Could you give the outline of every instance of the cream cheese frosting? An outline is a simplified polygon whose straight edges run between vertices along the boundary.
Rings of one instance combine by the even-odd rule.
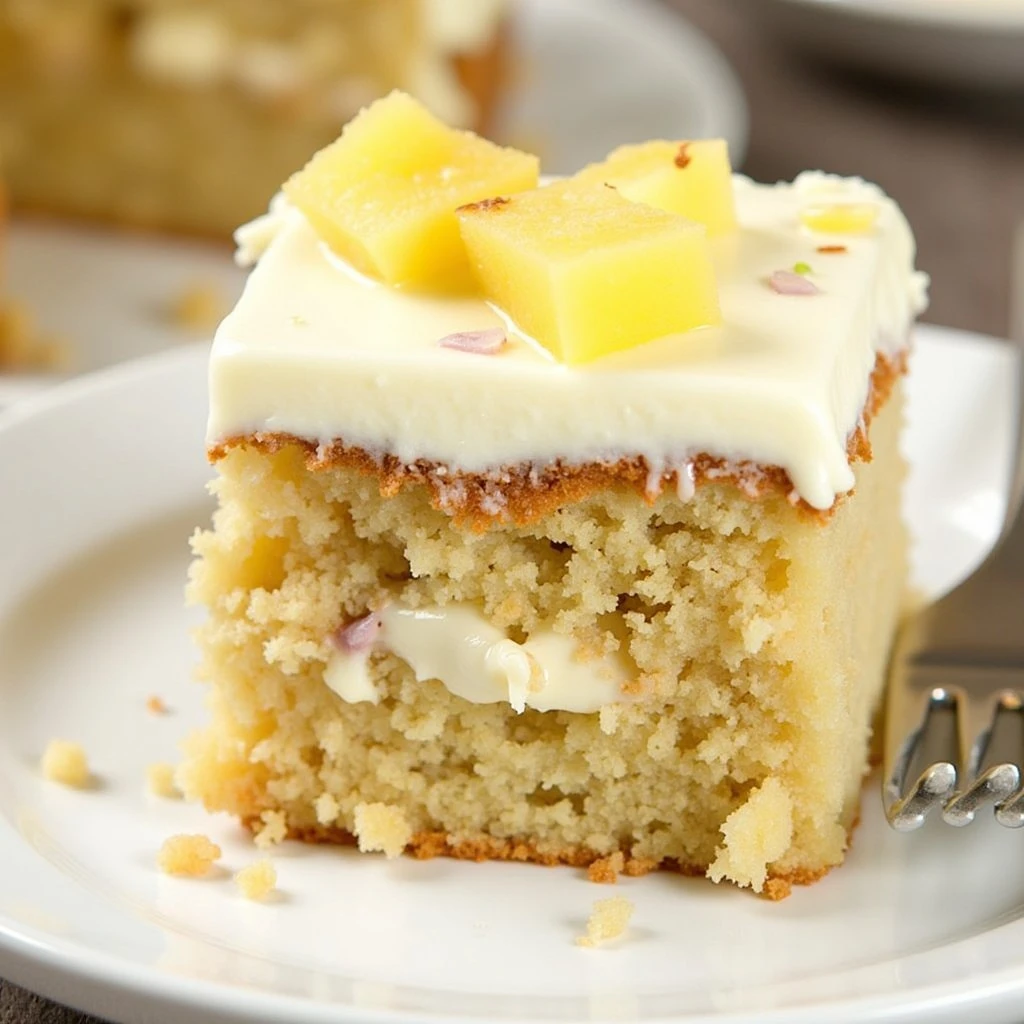
[[[393,603],[379,612],[380,628],[375,647],[392,653],[410,665],[418,681],[437,679],[452,693],[472,703],[508,703],[521,714],[527,707],[542,711],[562,710],[580,713],[597,712],[601,707],[622,701],[630,673],[621,655],[583,661],[572,638],[548,631],[532,636],[520,645],[487,621],[478,609],[458,604],[441,608],[409,609]],[[357,652],[334,651],[323,674],[326,685],[347,703],[379,703],[380,695],[369,671],[370,649]]]
[[[926,278],[914,269],[914,241],[898,206],[874,184],[809,171],[790,183],[767,186],[736,176],[737,234],[713,241],[723,324],[665,338],[580,366],[566,367],[512,327],[511,343],[497,356],[481,356],[440,347],[443,336],[504,325],[503,316],[480,299],[450,299],[407,294],[354,275],[327,250],[301,214],[278,199],[271,214],[237,235],[243,261],[257,261],[240,302],[218,330],[211,353],[209,444],[255,433],[286,433],[321,444],[339,440],[379,456],[392,455],[408,463],[423,459],[474,474],[512,465],[581,464],[643,456],[652,468],[684,464],[696,454],[783,467],[798,493],[811,507],[826,509],[854,484],[846,442],[860,421],[878,351],[892,355],[906,344],[909,326],[925,305]],[[879,209],[875,229],[863,235],[832,235],[801,227],[801,212],[824,203],[872,203]],[[809,263],[817,295],[779,295],[767,283],[774,272]],[[841,254],[820,253],[827,246],[844,246]]]

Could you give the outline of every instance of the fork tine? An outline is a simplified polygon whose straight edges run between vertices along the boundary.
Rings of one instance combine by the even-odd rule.
[[[949,728],[950,698],[946,691],[938,688],[910,695],[904,688],[890,691],[887,721],[887,776],[884,791],[885,810],[890,826],[899,831],[910,831],[923,825],[927,814],[934,806],[944,804],[954,792],[956,784],[955,750],[956,744],[955,735]],[[897,750],[891,742],[894,734],[907,738]],[[916,781],[908,788],[906,784],[910,777]]]
[[[995,812],[996,818],[1000,825],[1010,828],[1019,828],[1024,826],[1024,792],[1012,799],[997,806]]]
[[[997,737],[997,717],[1001,720],[1003,711],[1014,712],[1020,709],[1019,697],[1009,691],[978,693],[986,682],[978,679],[979,687],[971,689],[973,680],[965,680],[965,685],[954,690],[959,736],[959,760],[957,765],[958,791],[944,807],[943,818],[948,824],[960,827],[971,823],[978,809],[990,803],[1001,804],[1017,792],[1021,780],[1020,765],[1024,751],[1017,749],[1018,744],[1007,744],[1005,736]]]
[[[949,762],[938,762],[929,766],[920,776],[906,797],[894,802],[888,810],[890,824],[898,831],[911,831],[923,825],[927,814],[933,807],[946,801],[956,788],[956,768]]]
[[[1015,759],[1018,765],[1024,765],[1024,696],[1018,691],[1006,691],[1001,695],[1000,710],[993,733],[991,746],[999,748],[994,753],[995,758],[1011,761]],[[1013,796],[996,805],[995,814],[998,823],[1006,827],[1017,828],[1024,826],[1024,790]]]

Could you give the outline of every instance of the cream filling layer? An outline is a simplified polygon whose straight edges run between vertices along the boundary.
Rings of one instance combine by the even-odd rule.
[[[515,333],[500,355],[489,357],[439,347],[439,340],[448,334],[504,326],[503,317],[480,299],[447,299],[403,293],[345,272],[327,252],[301,214],[278,201],[274,213],[238,235],[242,254],[256,264],[239,305],[218,330],[211,354],[209,444],[259,432],[290,434],[322,444],[336,440],[409,463],[422,459],[474,474],[512,465],[582,464],[643,456],[652,467],[683,463],[697,454],[783,467],[801,498],[822,510],[853,485],[846,441],[860,421],[878,351],[895,352],[905,345],[911,322],[925,306],[926,278],[914,270],[914,242],[907,222],[894,202],[869,183],[808,172],[791,184],[765,186],[735,178],[739,231],[713,242],[723,325],[671,336],[577,367],[562,366],[529,339]],[[801,226],[800,212],[823,203],[872,203],[879,209],[875,230],[863,235],[816,234]],[[818,295],[780,295],[767,285],[772,272],[807,262]],[[843,246],[842,253],[821,253],[822,247]]]
[[[410,609],[391,604],[380,613],[381,627],[374,649],[387,650],[408,663],[418,681],[438,680],[453,694],[475,704],[508,702],[519,714],[528,708],[544,711],[596,712],[603,706],[623,700],[623,687],[630,678],[625,661],[619,657],[582,661],[573,639],[551,632],[539,633],[520,645],[485,620],[476,608],[456,605],[442,608]],[[324,671],[325,684],[347,703],[378,703],[381,696],[371,676],[369,661],[372,650],[357,652],[334,651]]]

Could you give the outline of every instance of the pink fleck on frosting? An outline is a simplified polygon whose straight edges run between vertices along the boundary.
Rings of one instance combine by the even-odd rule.
[[[345,653],[352,654],[365,653],[371,650],[376,640],[382,626],[382,620],[379,612],[372,612],[339,628],[332,636],[332,640],[336,647]]]
[[[484,355],[493,355],[498,353],[505,345],[507,341],[507,334],[504,328],[498,327],[476,331],[459,332],[448,335],[440,340],[440,346],[466,352]]]
[[[770,288],[777,293],[783,295],[806,296],[819,294],[820,290],[814,283],[805,276],[790,270],[777,270],[770,275],[768,282]]]

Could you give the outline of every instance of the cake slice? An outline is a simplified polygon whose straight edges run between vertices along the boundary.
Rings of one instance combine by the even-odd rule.
[[[0,150],[6,154],[13,200],[21,207],[225,237],[240,223],[259,214],[281,182],[365,104],[395,88],[407,89],[449,121],[481,129],[490,124],[502,89],[506,59],[505,0],[205,0],[26,0],[0,4]]]
[[[904,587],[905,533],[900,519],[902,386],[909,331],[925,295],[909,227],[893,201],[865,182],[811,173],[772,187],[729,178],[737,227],[712,237],[680,214],[599,198],[607,183],[579,179],[559,188],[598,190],[580,207],[528,190],[461,211],[463,239],[479,280],[479,294],[411,293],[348,268],[299,209],[279,200],[273,216],[239,236],[255,266],[241,302],[220,328],[211,353],[208,443],[219,507],[211,530],[197,534],[189,596],[210,611],[199,637],[211,720],[190,742],[182,779],[192,796],[239,817],[266,842],[286,836],[408,853],[588,865],[606,861],[633,873],[666,866],[780,896],[841,863],[855,822],[886,658]],[[631,336],[630,296],[668,311],[679,298],[619,270],[619,245],[637,268],[657,268],[663,229],[705,250],[711,272],[656,338]],[[532,338],[519,322],[552,300],[577,309],[601,289],[613,293],[611,341],[563,360],[562,319],[544,320],[549,337]],[[595,259],[572,259],[544,233],[557,206],[560,231],[587,230]],[[850,205],[875,211],[870,231],[844,231],[843,210]],[[833,209],[827,232],[802,222],[807,209]],[[520,209],[519,220],[486,232],[487,220]],[[585,219],[597,206],[615,225],[599,229]],[[716,317],[690,317],[711,291]]]

